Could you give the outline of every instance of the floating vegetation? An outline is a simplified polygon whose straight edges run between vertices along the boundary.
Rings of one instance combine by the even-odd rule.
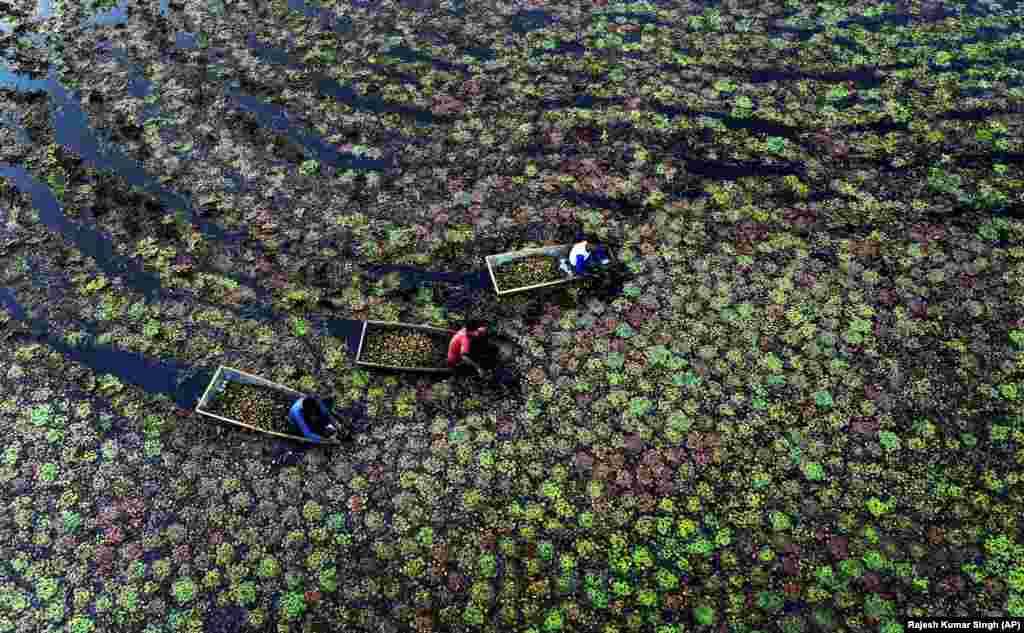
[[[447,366],[447,354],[451,336],[447,334],[386,327],[372,324],[367,329],[360,360],[375,364],[398,367],[442,368]]]
[[[207,407],[210,413],[257,427],[264,430],[281,433],[297,434],[288,417],[290,409],[296,399],[275,389],[251,384],[243,384],[227,380],[223,390]]]
[[[546,256],[528,256],[498,265],[493,271],[498,288],[503,290],[519,288],[556,281],[564,280],[567,276],[560,268],[557,258]]]
[[[190,3],[183,25],[180,2],[160,3],[165,20],[104,0],[82,3],[6,3],[0,38],[11,52],[0,66],[0,351],[6,356],[0,413],[12,421],[0,462],[9,522],[0,551],[0,631],[217,631],[262,630],[511,631],[902,631],[903,619],[958,612],[1024,617],[1024,543],[1021,539],[1024,375],[1024,236],[1019,16],[987,2],[797,3],[611,3],[583,13],[550,1],[521,7],[402,0],[380,21],[378,2]],[[215,434],[192,411],[215,366],[237,361],[303,390],[329,391],[353,420],[354,442],[339,451],[261,435]],[[354,367],[350,356],[366,319],[439,323],[482,318],[509,344],[508,369],[526,379],[505,395],[458,379],[388,375]],[[615,278],[497,302],[480,259],[528,243],[569,243],[580,231],[612,247],[624,265]],[[449,336],[370,327],[360,361],[445,368]],[[215,414],[286,433],[292,396],[233,383],[209,405]],[[500,288],[565,281],[555,257],[532,257],[493,269]]]

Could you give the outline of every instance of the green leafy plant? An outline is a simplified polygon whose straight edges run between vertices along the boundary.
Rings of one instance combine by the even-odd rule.
[[[890,511],[890,505],[875,497],[871,497],[866,502],[866,507],[871,514],[877,518]]]
[[[814,398],[817,405],[821,407],[831,407],[833,404],[833,399],[830,393],[826,391],[819,391],[814,394]]]
[[[671,572],[665,569],[659,569],[655,575],[656,582],[661,590],[666,592],[671,591],[677,588],[679,584],[679,578]]]
[[[563,618],[562,613],[558,610],[550,610],[545,619],[543,627],[545,631],[553,632],[561,630],[563,625]]]
[[[653,408],[654,404],[648,398],[636,397],[630,400],[629,409],[631,414],[637,417],[641,417],[645,415]]]
[[[769,591],[763,591],[758,593],[757,600],[758,607],[769,613],[775,613],[781,610],[784,605],[784,599],[781,593]]]
[[[716,620],[716,612],[710,605],[700,605],[695,607],[693,612],[694,616],[698,623],[704,626],[710,626],[714,624]]]
[[[304,594],[300,592],[294,591],[285,594],[281,599],[281,605],[284,616],[289,620],[293,620],[299,618],[306,611],[307,607]]]
[[[265,579],[276,578],[280,573],[280,567],[276,559],[271,556],[265,556],[260,561],[257,572],[258,577]]]
[[[790,529],[792,526],[792,522],[787,514],[779,511],[773,511],[769,516],[771,521],[773,530],[778,531],[784,531]]]
[[[195,598],[197,591],[196,585],[191,578],[186,577],[178,579],[174,582],[172,588],[175,599],[181,604],[187,603]]]
[[[823,467],[818,462],[807,462],[802,464],[801,468],[806,478],[811,481],[819,481],[823,479],[825,475]]]
[[[884,569],[888,566],[889,562],[883,554],[876,550],[869,550],[862,556],[862,560],[865,565],[869,569],[876,571]]]
[[[890,431],[879,431],[879,440],[881,445],[888,451],[898,451],[901,447],[901,440],[896,434]]]
[[[497,564],[496,557],[492,554],[488,553],[481,556],[478,562],[481,575],[487,578],[494,578],[497,574]]]

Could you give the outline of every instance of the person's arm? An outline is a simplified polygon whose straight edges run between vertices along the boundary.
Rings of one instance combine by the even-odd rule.
[[[297,421],[303,434],[303,436],[314,441],[318,442],[322,442],[323,438],[316,434],[312,432],[308,426],[300,416]]]

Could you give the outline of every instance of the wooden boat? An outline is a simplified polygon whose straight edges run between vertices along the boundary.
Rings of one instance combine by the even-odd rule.
[[[560,263],[563,259],[567,259],[574,244],[564,244],[544,247],[526,249],[487,256],[485,259],[492,283],[496,293],[501,296],[542,288],[547,288],[569,284],[583,277],[572,272],[565,273],[563,278],[547,282],[513,288],[500,288],[496,279],[494,270],[499,267],[510,262],[528,257],[541,256],[548,256],[554,258]],[[609,248],[609,258],[614,257]]]
[[[281,392],[293,399],[308,395],[285,386],[255,375],[250,374],[237,369],[221,365],[219,366],[199,401],[196,408],[197,413],[253,431],[297,441],[319,444],[341,445],[341,441],[334,439],[327,439],[322,442],[316,442],[299,434],[283,433],[262,428],[242,421],[229,418],[213,413],[208,408],[223,392],[229,382],[256,385]]]
[[[437,327],[394,322],[368,320],[364,322],[360,338],[355,363],[361,366],[373,368],[425,373],[450,374],[454,372],[447,364],[447,355],[435,366],[427,366],[419,367],[386,365],[366,361],[364,352],[368,334],[372,335],[373,330],[391,329],[410,330],[420,332],[443,339],[445,344],[445,349],[456,331]]]

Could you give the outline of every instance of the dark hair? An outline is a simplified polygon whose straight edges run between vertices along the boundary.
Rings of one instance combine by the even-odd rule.
[[[466,319],[463,324],[467,331],[472,331],[477,329],[486,325],[484,321],[477,319]]]
[[[321,412],[315,398],[311,397],[304,397],[302,407],[303,418],[306,420],[307,424],[319,419],[321,416]]]

